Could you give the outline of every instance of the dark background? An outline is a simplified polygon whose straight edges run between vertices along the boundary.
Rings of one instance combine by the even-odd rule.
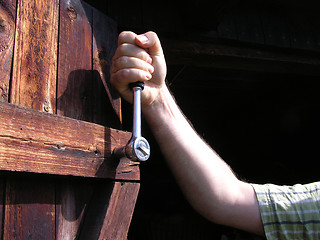
[[[144,0],[134,1],[87,1],[117,22],[120,31],[131,30],[140,33],[150,30],[157,32],[163,44],[168,66],[168,84],[182,110],[191,121],[198,132],[234,170],[240,178],[252,183],[266,183],[285,184],[306,183],[319,180],[318,166],[319,157],[318,138],[319,134],[320,66],[319,54],[320,44],[319,18],[315,1],[239,1],[235,0],[197,1],[164,1],[151,3]],[[143,123],[143,135],[151,142],[152,156],[146,163],[141,164],[141,187],[137,204],[130,229],[128,239],[178,239],[254,239],[256,237],[210,223],[194,212],[182,195],[146,123]],[[124,128],[131,131],[131,106],[124,103]]]

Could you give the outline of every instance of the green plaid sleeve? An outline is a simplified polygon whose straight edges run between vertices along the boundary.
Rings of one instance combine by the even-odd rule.
[[[303,240],[320,239],[320,182],[303,185],[299,184],[292,186],[279,186],[271,184],[262,185],[252,184],[252,185],[255,190],[259,204],[261,216],[265,231],[265,234],[268,240],[284,239]]]

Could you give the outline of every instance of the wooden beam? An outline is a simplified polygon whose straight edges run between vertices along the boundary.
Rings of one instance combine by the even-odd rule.
[[[125,159],[117,160],[112,157],[111,153],[115,147],[124,146],[130,138],[131,133],[117,130],[91,123],[37,111],[5,103],[0,103],[0,170],[41,173],[103,178],[125,180],[139,180],[139,164]]]
[[[282,73],[300,74],[305,75],[320,76],[320,62],[319,54],[313,54],[308,52],[283,50],[278,48],[270,49],[266,49],[259,47],[239,46],[213,43],[211,42],[175,40],[171,39],[162,39],[162,43],[168,64],[177,64],[201,67],[217,68],[243,70]]]
[[[93,193],[90,203],[87,208],[86,216],[82,224],[81,231],[78,240],[94,239],[101,240],[110,240],[119,239],[123,240],[127,239],[128,232],[136,201],[139,192],[140,184],[136,182],[113,182],[105,182],[97,183],[97,186]]]

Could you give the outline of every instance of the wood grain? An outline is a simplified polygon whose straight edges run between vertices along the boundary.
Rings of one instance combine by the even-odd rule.
[[[110,81],[110,69],[112,58],[115,52],[117,45],[118,32],[117,31],[117,24],[111,19],[104,15],[96,9],[93,9],[93,23],[92,27],[93,31],[93,78],[93,88],[95,92],[94,99],[94,108],[93,121],[100,124],[117,128],[119,128],[122,121],[121,110],[121,100],[120,96],[111,84]]]
[[[31,1],[17,0],[17,20],[15,36],[15,42],[14,57],[12,71],[12,78],[10,102],[15,104],[50,113],[55,113],[56,105],[56,91],[58,32],[59,6],[59,0],[37,0]],[[55,239],[55,186],[53,180],[37,179],[33,178],[29,179],[22,177],[7,178],[6,185],[4,233],[4,239]],[[40,156],[45,157],[45,152],[38,148],[41,144],[28,144],[27,142],[32,139],[20,141],[19,137],[6,135],[11,131],[19,135],[19,130],[23,131],[24,126],[19,128],[7,129],[2,132],[1,142],[0,146],[1,152],[1,166],[5,170],[26,172],[30,171],[35,172],[40,172],[34,169],[41,169],[41,162],[47,162],[43,159],[41,160],[35,156]],[[6,116],[2,121],[14,123],[16,116]],[[37,130],[38,126],[34,126],[31,134],[38,135]],[[21,115],[28,118],[28,115]]]
[[[57,61],[57,47],[59,8],[59,0],[54,0],[50,1],[46,0],[24,1],[20,0],[17,5],[17,22],[15,39],[15,43],[11,97],[11,103],[35,109],[52,113],[56,112],[55,108]]]
[[[92,30],[91,26],[92,12],[90,7],[81,1],[75,0],[71,0],[69,1],[61,1],[60,12],[59,50],[59,55],[57,87],[57,114],[91,122],[93,118],[93,103],[92,99],[94,94],[92,82]]]
[[[138,163],[123,159],[120,162],[112,158],[111,154],[114,148],[124,146],[131,137],[131,133],[116,130],[95,124],[55,115],[43,113],[8,104],[2,103],[0,106],[0,170],[4,170],[24,172],[46,173],[50,174],[105,178],[127,180],[139,180],[139,172]]]
[[[9,178],[6,191],[6,195],[4,235],[4,239],[14,239],[18,240],[23,239],[42,239],[55,240],[55,205],[54,186],[53,182],[49,181],[42,177],[34,178]]]
[[[13,50],[13,46],[15,30],[15,17],[16,1],[10,0],[0,0],[0,64],[1,68],[0,73],[0,101],[8,102],[10,78],[12,62]]]
[[[138,183],[122,182],[124,183],[116,182],[114,188],[113,192],[111,196],[109,204],[108,209],[105,216],[103,226],[100,232],[99,240],[127,239],[127,236],[133,213],[138,195],[140,184]]]

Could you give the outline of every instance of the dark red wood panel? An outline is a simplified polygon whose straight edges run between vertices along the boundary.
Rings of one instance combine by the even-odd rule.
[[[93,88],[95,93],[93,101],[94,101],[93,111],[93,122],[111,127],[120,128],[122,119],[121,112],[121,98],[117,92],[110,83],[110,69],[112,58],[116,49],[118,33],[117,30],[117,25],[114,21],[97,10],[93,9],[93,50]]]
[[[42,111],[54,113],[56,104],[56,73],[58,38],[59,0],[41,0],[29,1],[17,0],[17,19],[15,39],[15,46],[12,72],[11,97],[11,103]],[[10,177],[6,182],[5,210],[4,227],[4,239],[55,239],[55,188],[54,181],[41,178]],[[18,165],[21,159],[18,156],[15,160]],[[8,143],[3,146],[9,146],[9,152],[13,150]],[[38,128],[34,128],[35,134]]]
[[[92,239],[107,240],[112,240],[117,239],[122,240],[126,240],[132,216],[139,190],[140,184],[135,182],[127,183],[129,182],[101,182],[96,184],[90,204],[87,211],[87,215],[82,227],[79,237],[80,240]]]
[[[19,240],[24,239],[44,239],[48,240],[55,239],[55,204],[54,185],[52,181],[42,177],[37,178],[33,176],[32,178],[22,177],[8,178],[6,193],[5,205],[4,239],[11,240],[15,239]]]
[[[87,179],[62,179],[57,181],[56,202],[56,239],[59,240],[72,239],[76,239],[79,235],[81,230],[81,226],[87,213],[88,206],[92,197],[93,189],[94,182]]]
[[[81,120],[92,121],[93,98],[92,71],[92,30],[91,26],[92,16],[92,9],[86,4],[77,0],[71,0],[69,1],[63,0],[60,5],[59,48],[58,79],[57,86],[57,111],[58,115],[66,116]]]
[[[0,234],[5,239],[126,239],[139,188],[139,183],[114,182],[108,179],[139,180],[139,164],[125,159],[114,159],[111,155],[113,148],[125,145],[132,134],[112,129],[121,127],[121,102],[119,96],[109,83],[109,69],[117,41],[117,25],[110,19],[80,0],[58,0],[10,1],[0,0],[0,65],[4,67],[0,74],[0,92],[2,101],[9,101],[13,104],[0,103],[0,170],[13,171],[18,173],[8,173],[6,179],[0,178]],[[68,175],[68,177],[53,177],[52,174],[61,175]],[[15,32],[15,16],[17,16],[17,29]],[[91,178],[77,178],[73,176],[89,177]],[[59,116],[46,113],[57,113]],[[11,87],[9,96],[10,81]]]
[[[9,87],[11,76],[10,77],[11,71],[13,50],[14,35],[15,33],[15,19],[16,1],[12,0],[0,0],[0,64],[1,68],[0,73],[0,101],[8,102],[9,93]]]

